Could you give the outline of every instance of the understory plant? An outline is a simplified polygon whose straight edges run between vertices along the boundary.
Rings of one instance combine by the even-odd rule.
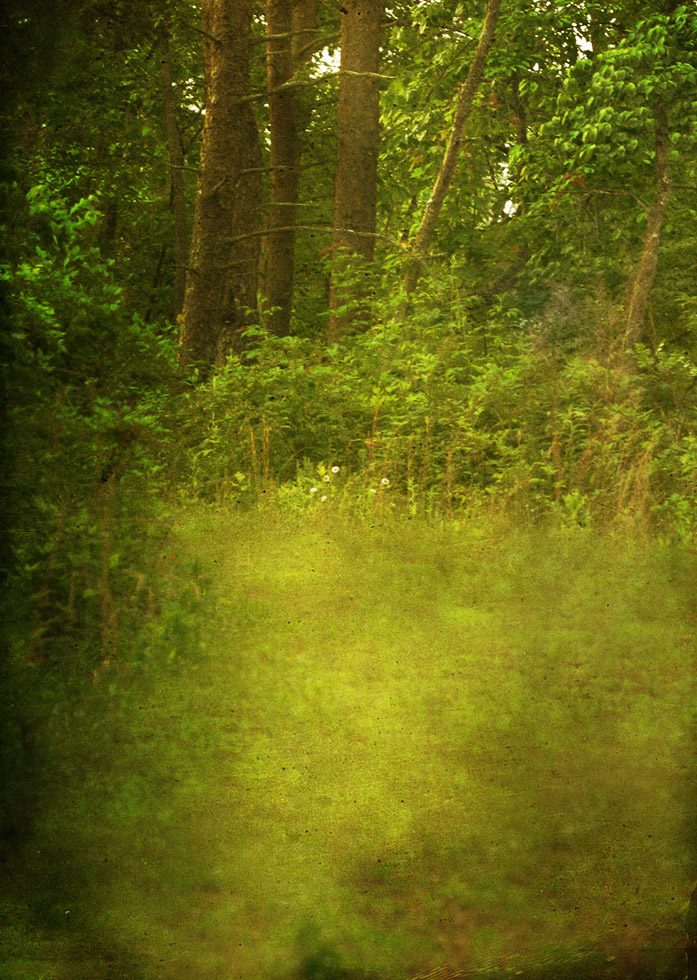
[[[454,327],[427,319],[406,325],[395,318],[379,324],[342,347],[298,337],[276,338],[259,327],[252,330],[245,353],[233,357],[210,381],[189,390],[183,399],[180,431],[186,451],[179,459],[178,478],[185,489],[209,500],[246,502],[279,487],[290,506],[292,485],[310,502],[310,482],[333,461],[341,466],[344,491],[356,499],[388,478],[392,491],[410,511],[451,513],[483,500],[534,516],[547,516],[578,523],[642,522],[684,539],[694,535],[697,482],[694,461],[697,413],[692,392],[697,379],[697,368],[686,355],[662,347],[615,353],[549,342],[531,321],[494,326],[483,350],[480,334],[462,319]]]

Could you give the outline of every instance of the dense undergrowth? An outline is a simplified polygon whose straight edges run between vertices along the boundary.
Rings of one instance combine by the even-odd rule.
[[[278,487],[285,502],[297,504],[331,465],[342,466],[344,499],[352,495],[359,510],[365,510],[365,495],[388,479],[395,505],[411,513],[452,515],[477,503],[527,516],[600,527],[628,522],[686,541],[694,536],[697,486],[697,369],[685,355],[661,348],[614,355],[554,348],[530,322],[499,330],[483,352],[480,336],[463,325],[453,330],[439,318],[416,329],[392,319],[353,341],[347,350],[297,338],[278,340],[258,330],[252,347],[209,382],[186,395],[182,403],[180,481],[191,491],[213,500],[247,500]]]

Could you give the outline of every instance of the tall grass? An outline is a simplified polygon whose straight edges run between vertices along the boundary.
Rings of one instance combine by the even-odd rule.
[[[695,873],[695,854],[687,847],[694,740],[695,562],[686,552],[641,538],[600,536],[586,529],[521,531],[489,521],[430,523],[385,515],[362,523],[342,517],[330,502],[301,519],[273,506],[246,513],[188,508],[179,517],[177,553],[195,576],[209,578],[198,641],[191,630],[171,657],[156,643],[146,671],[106,670],[82,695],[55,706],[40,734],[48,796],[21,861],[28,886],[3,975],[27,977],[50,946],[59,976],[282,978],[359,976],[385,979],[541,970],[624,977],[650,962],[655,976],[672,976],[684,941],[682,924]]]
[[[177,404],[181,415],[172,474],[178,487],[210,501],[246,501],[275,486],[288,487],[323,463],[338,462],[363,491],[386,476],[416,512],[454,514],[476,501],[492,501],[513,513],[599,527],[637,524],[682,541],[694,540],[697,526],[697,418],[693,391],[697,369],[686,355],[665,350],[638,349],[630,353],[554,346],[532,324],[500,325],[484,353],[477,332],[439,322],[414,329],[389,320],[343,348],[328,348],[303,338],[250,337],[253,348]]]

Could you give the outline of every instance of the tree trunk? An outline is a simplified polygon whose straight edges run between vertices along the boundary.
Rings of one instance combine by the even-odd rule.
[[[254,0],[204,0],[202,7],[206,85],[206,109],[191,246],[180,337],[180,358],[183,363],[202,362],[206,367],[220,362],[239,345],[241,332],[250,321],[248,310],[256,307],[260,242],[261,156],[257,127],[249,97],[250,30]]]
[[[418,230],[412,245],[413,253],[405,271],[404,287],[407,294],[413,292],[421,275],[424,259],[433,237],[446,195],[454,177],[463,141],[464,130],[472,110],[473,103],[483,75],[488,55],[494,41],[496,25],[499,17],[501,0],[488,0],[485,18],[468,75],[459,92],[454,120],[446,151]]]
[[[118,197],[111,197],[106,200],[104,207],[104,219],[100,230],[99,239],[99,245],[101,252],[105,255],[110,257],[113,255],[118,225]]]
[[[359,304],[366,291],[360,286],[361,272],[373,259],[375,240],[377,188],[377,169],[379,146],[379,93],[380,31],[385,5],[384,0],[346,0],[341,8],[340,44],[341,50],[337,136],[337,165],[335,183],[332,252],[334,264],[330,286],[330,318],[328,328],[328,341],[333,344],[351,326],[356,326],[361,317],[356,313],[342,309],[346,304]],[[349,256],[353,282],[342,287],[337,267],[342,255]]]
[[[659,104],[654,111],[655,125],[655,164],[657,184],[655,197],[648,210],[648,217],[642,252],[629,290],[630,296],[628,307],[625,340],[627,346],[631,346],[641,340],[644,321],[650,293],[655,277],[662,230],[672,190],[672,182],[670,166],[670,145],[668,116],[665,104]]]
[[[183,306],[186,277],[187,244],[186,211],[184,180],[184,159],[173,94],[169,39],[167,31],[163,28],[159,40],[159,51],[164,117],[168,148],[170,171],[170,206],[173,217],[175,272],[173,295],[173,317],[176,318]]]
[[[519,77],[514,73],[510,78],[510,82],[513,106],[515,114],[515,122],[516,138],[519,145],[524,146],[528,145],[528,131],[527,114],[526,109],[520,94],[520,86]]]
[[[292,8],[292,49],[293,61],[296,68],[310,59],[317,44],[318,0],[293,0]]]
[[[697,885],[691,893],[685,924],[686,935],[687,941],[686,945],[687,975],[687,980],[697,980]]]
[[[267,42],[267,72],[269,93],[270,145],[270,189],[268,222],[269,232],[266,261],[265,300],[272,309],[270,325],[273,332],[281,336],[289,334],[294,282],[295,226],[299,184],[299,169],[301,150],[299,134],[307,121],[298,107],[296,88],[281,93],[275,90],[292,79],[297,69],[311,56],[318,0],[267,0],[266,10]]]

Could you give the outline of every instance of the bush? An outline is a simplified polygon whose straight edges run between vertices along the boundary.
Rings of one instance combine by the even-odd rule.
[[[139,585],[161,529],[153,517],[157,492],[162,486],[161,446],[167,435],[166,407],[174,369],[170,340],[125,311],[120,288],[113,282],[111,262],[102,258],[93,238],[98,214],[89,198],[72,203],[40,184],[29,191],[15,224],[24,223],[25,233],[12,258],[0,268],[1,279],[9,286],[10,329],[5,339],[4,380],[9,393],[11,506],[13,566],[10,583],[14,649],[18,657],[63,659],[68,650],[71,662],[77,665],[76,644],[86,667],[111,657],[120,627],[138,616]]]
[[[512,332],[508,323],[490,336],[484,353],[477,334],[462,323],[450,331],[439,320],[419,319],[408,327],[392,319],[342,346],[329,347],[307,338],[276,338],[259,327],[250,332],[248,352],[233,359],[209,382],[189,391],[182,409],[187,460],[178,474],[188,488],[207,500],[248,502],[275,486],[302,485],[318,466],[338,463],[357,497],[386,477],[412,511],[453,512],[481,499],[531,515],[555,514],[565,522],[605,524],[628,520],[652,523],[667,533],[689,538],[695,530],[695,482],[693,460],[697,415],[690,393],[697,370],[684,355],[639,349],[632,361],[552,348],[532,328]]]

